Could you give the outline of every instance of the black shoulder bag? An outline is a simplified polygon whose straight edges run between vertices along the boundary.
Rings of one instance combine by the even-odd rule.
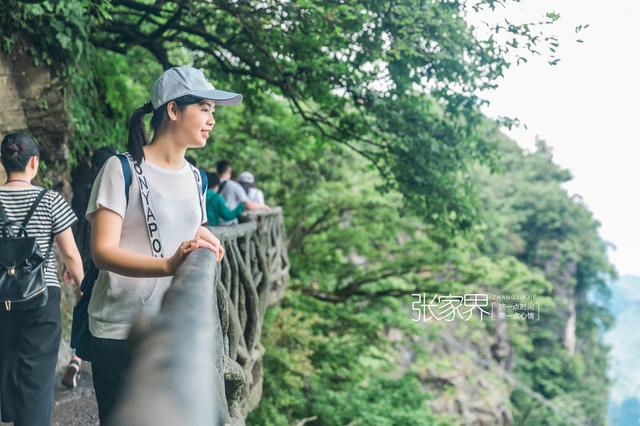
[[[0,310],[8,311],[15,310],[22,310],[36,308],[46,305],[48,297],[47,286],[45,281],[44,270],[52,246],[53,236],[51,238],[47,254],[44,258],[35,237],[27,235],[26,227],[35,210],[47,191],[43,189],[38,195],[24,219],[21,225],[9,220],[0,201],[0,219],[2,223],[0,227]],[[13,232],[13,227],[19,229],[16,236]]]

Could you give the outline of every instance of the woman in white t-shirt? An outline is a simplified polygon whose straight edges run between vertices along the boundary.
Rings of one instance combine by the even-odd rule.
[[[224,254],[220,241],[206,228],[206,206],[192,169],[184,158],[187,148],[203,148],[215,123],[213,114],[216,105],[236,105],[241,102],[242,95],[214,89],[202,72],[192,67],[184,66],[168,69],[154,83],[150,102],[134,112],[130,121],[128,152],[139,165],[149,187],[149,197],[139,189],[135,168],[132,168],[132,181],[127,198],[122,167],[117,157],[110,158],[95,180],[86,215],[92,226],[92,250],[95,263],[100,269],[89,304],[89,328],[92,335],[91,343],[93,380],[98,403],[100,420],[103,425],[113,409],[123,382],[128,353],[125,341],[135,318],[142,312],[154,314],[159,310],[162,297],[169,286],[176,270],[190,252],[199,248],[211,249],[219,262]],[[158,229],[150,233],[143,208],[149,200]],[[148,113],[152,113],[153,138],[148,143],[145,136],[144,117]]]

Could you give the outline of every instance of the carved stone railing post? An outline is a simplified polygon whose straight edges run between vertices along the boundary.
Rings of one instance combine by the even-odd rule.
[[[226,255],[222,263],[220,277],[222,285],[218,285],[218,301],[225,342],[225,379],[227,383],[229,408],[232,418],[242,423],[244,418],[260,401],[262,390],[262,359],[264,348],[261,343],[262,323],[267,308],[276,304],[282,299],[288,280],[289,266],[282,212],[281,208],[275,208],[268,211],[253,213],[243,216],[241,225],[211,228],[214,234],[220,238],[225,247]]]

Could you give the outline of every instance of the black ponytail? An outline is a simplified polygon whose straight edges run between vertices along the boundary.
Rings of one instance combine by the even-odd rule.
[[[144,123],[144,116],[149,113],[153,112],[153,106],[151,102],[147,102],[147,103],[133,112],[129,122],[129,135],[127,149],[128,151],[137,162],[141,162],[144,157],[143,147],[148,143]]]

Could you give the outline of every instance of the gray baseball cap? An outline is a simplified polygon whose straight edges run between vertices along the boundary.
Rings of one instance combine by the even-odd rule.
[[[190,66],[180,66],[171,68],[165,71],[153,84],[151,100],[154,110],[170,101],[186,95],[191,95],[215,101],[216,105],[223,105],[227,106],[238,105],[242,100],[242,95],[235,93],[220,90],[216,90],[212,84],[207,79],[202,71]]]

